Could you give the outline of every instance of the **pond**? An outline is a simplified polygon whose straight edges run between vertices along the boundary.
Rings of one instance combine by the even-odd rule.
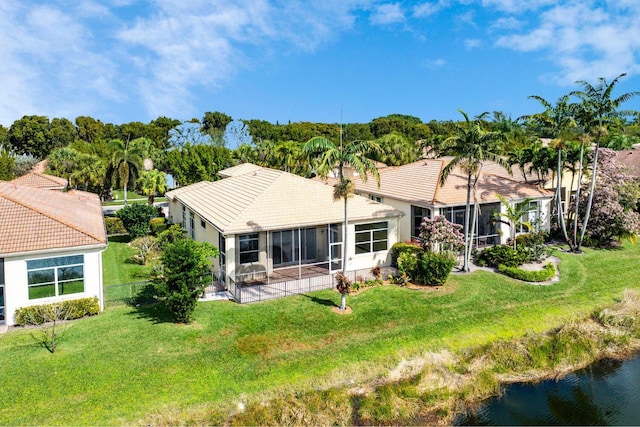
[[[608,359],[597,362],[558,381],[549,380],[534,384],[514,384],[506,387],[502,396],[490,399],[483,403],[470,414],[458,416],[454,421],[454,425],[640,425],[640,355],[636,355],[633,359],[622,361]]]

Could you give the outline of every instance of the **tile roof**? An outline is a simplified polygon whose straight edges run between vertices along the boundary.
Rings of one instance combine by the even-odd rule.
[[[253,172],[262,168],[257,165],[250,163],[243,163],[238,165],[224,169],[218,172],[219,176],[223,178],[226,178],[252,172]]]
[[[0,181],[0,256],[9,254],[86,246],[106,246],[107,241],[100,201],[97,195],[79,191],[74,191],[66,193],[17,185],[13,183]]]
[[[451,159],[451,156],[442,158],[422,160],[398,167],[389,167],[379,171],[380,177],[380,188],[371,177],[364,183],[358,178],[354,179],[357,191],[404,201],[414,204],[435,206],[442,205],[460,205],[466,203],[467,177],[459,168],[453,168],[443,186],[439,185],[441,171]],[[498,202],[497,192],[508,199],[537,198],[551,197],[552,193],[537,186],[525,183],[510,177],[508,173],[492,162],[487,162],[481,173],[478,184],[478,198],[481,203]]]
[[[67,184],[67,180],[59,177],[38,172],[30,172],[11,181],[12,183],[35,188],[50,189],[61,190],[65,188]]]
[[[640,177],[640,150],[633,150],[625,150],[617,151],[615,156],[613,157],[613,161],[617,164],[622,165],[625,167],[627,175],[636,178]]]
[[[333,187],[282,171],[260,167],[252,172],[234,176],[213,182],[203,182],[167,192],[167,197],[171,200],[177,200],[225,233],[237,233],[261,230],[273,230],[298,226],[303,227],[344,221],[344,204],[342,200],[334,201],[333,196]],[[389,206],[357,196],[349,199],[348,212],[350,220],[358,220],[402,216],[401,212]]]

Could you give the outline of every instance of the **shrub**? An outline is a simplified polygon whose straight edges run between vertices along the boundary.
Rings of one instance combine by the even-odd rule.
[[[149,258],[152,257],[159,247],[158,238],[151,236],[143,236],[135,239],[130,243],[132,248],[136,249],[137,253],[134,257],[136,261],[142,265],[146,265]]]
[[[149,223],[150,227],[151,234],[154,236],[157,236],[167,228],[166,219],[163,217],[156,217],[151,219]]]
[[[481,266],[490,266],[495,268],[502,264],[508,267],[516,267],[525,263],[529,260],[527,253],[521,249],[513,249],[513,247],[504,245],[497,245],[483,249],[477,256],[476,263]]]
[[[388,276],[388,279],[391,284],[396,284],[400,286],[405,286],[410,282],[410,278],[406,273],[402,273],[400,274],[395,276],[391,275]]]
[[[522,234],[517,236],[516,239],[517,247],[523,251],[527,256],[529,262],[540,262],[548,257],[553,250],[545,244],[546,235],[542,232],[536,232],[534,233]]]
[[[397,262],[397,267],[399,271],[406,274],[411,278],[415,279],[415,275],[418,269],[418,263],[421,256],[424,251],[420,250],[422,251],[416,252],[410,251],[402,252],[399,256]]]
[[[463,226],[448,221],[443,215],[438,215],[432,219],[424,218],[420,228],[419,242],[424,249],[436,253],[456,253],[463,249],[464,245],[464,237],[461,231]]]
[[[517,267],[508,267],[504,265],[498,265],[498,272],[519,280],[530,282],[541,282],[549,280],[555,276],[556,271],[553,263],[549,262],[544,266],[542,270],[534,271],[523,270]]]
[[[426,251],[420,259],[418,272],[412,277],[419,283],[431,286],[440,286],[444,284],[448,276],[451,272],[455,264],[455,258],[452,254],[440,253],[434,253]]]
[[[174,316],[176,322],[185,323],[190,322],[198,300],[207,283],[205,276],[210,270],[210,264],[209,257],[218,257],[219,251],[212,245],[205,242],[197,242],[190,239],[180,239],[168,245],[162,255],[162,269],[156,272],[156,276],[152,280],[159,296]]]
[[[81,318],[87,316],[99,314],[100,308],[97,297],[91,297],[81,299],[69,300],[58,303],[66,313],[69,320]],[[18,308],[15,313],[15,322],[17,325],[24,326],[28,324],[42,324],[44,321],[44,313],[54,304],[44,304]]]
[[[415,244],[402,242],[397,242],[391,247],[392,266],[398,268],[398,258],[401,253],[407,252],[416,254],[420,254],[424,251],[421,247]]]
[[[183,228],[181,224],[173,224],[158,234],[159,245],[161,249],[165,249],[169,244],[185,238],[185,233]]]
[[[155,217],[157,211],[154,206],[142,203],[134,203],[124,207],[116,212],[117,217],[121,219],[125,228],[133,240],[134,239],[151,233],[151,231],[149,223],[151,219]]]
[[[104,217],[106,231],[108,235],[121,234],[126,234],[127,230],[125,228],[123,223],[121,219],[116,217]]]

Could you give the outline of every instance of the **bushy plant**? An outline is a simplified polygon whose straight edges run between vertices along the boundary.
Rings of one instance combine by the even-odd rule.
[[[66,314],[66,318],[70,320],[98,314],[100,310],[98,298],[94,297],[85,298],[63,301],[59,303]],[[18,308],[15,312],[15,323],[20,326],[24,326],[28,324],[41,324],[46,320],[42,313],[46,313],[48,309],[52,304],[46,304],[42,305],[36,305]]]
[[[163,217],[156,217],[151,219],[149,223],[150,227],[151,234],[154,236],[157,236],[162,232],[167,229],[166,219]]]
[[[523,234],[516,236],[517,248],[526,254],[528,258],[527,262],[540,262],[548,257],[553,250],[545,244],[546,234],[543,232],[535,232],[533,233]]]
[[[146,265],[149,258],[153,256],[155,252],[159,249],[159,243],[157,238],[153,236],[142,236],[133,240],[130,244],[137,252],[134,258],[142,265]]]
[[[127,232],[121,219],[116,217],[108,217],[108,216],[104,218],[106,231],[108,235],[123,234]]]
[[[162,249],[166,248],[169,244],[185,238],[185,232],[181,224],[172,224],[167,228],[163,231],[158,234],[158,239],[160,248]]]
[[[427,250],[434,253],[458,253],[464,246],[464,237],[461,231],[463,226],[448,221],[444,216],[440,215],[431,219],[425,217],[420,227],[419,242],[423,249]]]
[[[209,257],[218,257],[219,251],[212,245],[205,242],[199,242],[189,239],[180,239],[167,245],[161,258],[162,268],[156,272],[152,281],[161,300],[165,303],[177,322],[184,323],[190,322],[198,300],[207,284],[206,275],[210,270],[210,264]]]
[[[448,276],[455,265],[455,255],[444,253],[434,253],[426,251],[422,256],[418,265],[419,266],[418,270],[414,275],[414,281],[420,284],[423,284],[431,286],[439,286],[444,285]]]
[[[341,272],[340,272],[335,275],[336,284],[336,288],[341,295],[341,301],[340,310],[346,310],[346,295],[351,292],[351,284],[352,286],[351,280],[347,277]]]
[[[396,242],[391,248],[391,252],[392,266],[398,268],[398,258],[401,253],[408,252],[418,254],[422,254],[423,250],[419,245],[411,243],[401,242]]]
[[[116,212],[117,217],[121,219],[125,228],[133,240],[134,239],[151,233],[151,229],[149,224],[150,220],[156,216],[157,211],[154,206],[142,203],[134,203],[124,207]]]
[[[510,267],[516,267],[528,262],[529,257],[523,249],[514,249],[513,247],[504,245],[497,245],[486,248],[477,254],[476,263],[481,266],[488,266],[496,268],[501,264]]]
[[[415,279],[415,275],[418,269],[418,265],[420,258],[424,252],[422,249],[418,252],[412,251],[405,251],[400,253],[397,260],[397,267],[400,272],[407,274],[410,278]]]
[[[533,271],[525,270],[515,267],[508,267],[504,265],[498,265],[498,272],[519,280],[530,282],[541,282],[549,280],[555,276],[556,271],[553,263],[547,263],[542,270]]]

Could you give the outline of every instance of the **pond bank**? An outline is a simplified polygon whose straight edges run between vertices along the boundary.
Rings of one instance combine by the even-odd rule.
[[[640,351],[640,294],[626,290],[621,301],[614,306],[600,310],[589,317],[569,322],[545,333],[528,335],[516,340],[500,341],[455,353],[447,351],[432,352],[400,362],[384,376],[363,384],[350,384],[323,390],[303,391],[258,399],[243,403],[241,407],[218,408],[220,412],[201,414],[207,421],[227,425],[280,425],[284,424],[303,425],[333,424],[346,425],[450,425],[458,414],[478,402],[491,396],[499,395],[504,384],[519,382],[535,382],[551,378],[559,378],[603,358],[627,358]],[[196,415],[193,423],[200,423]]]

